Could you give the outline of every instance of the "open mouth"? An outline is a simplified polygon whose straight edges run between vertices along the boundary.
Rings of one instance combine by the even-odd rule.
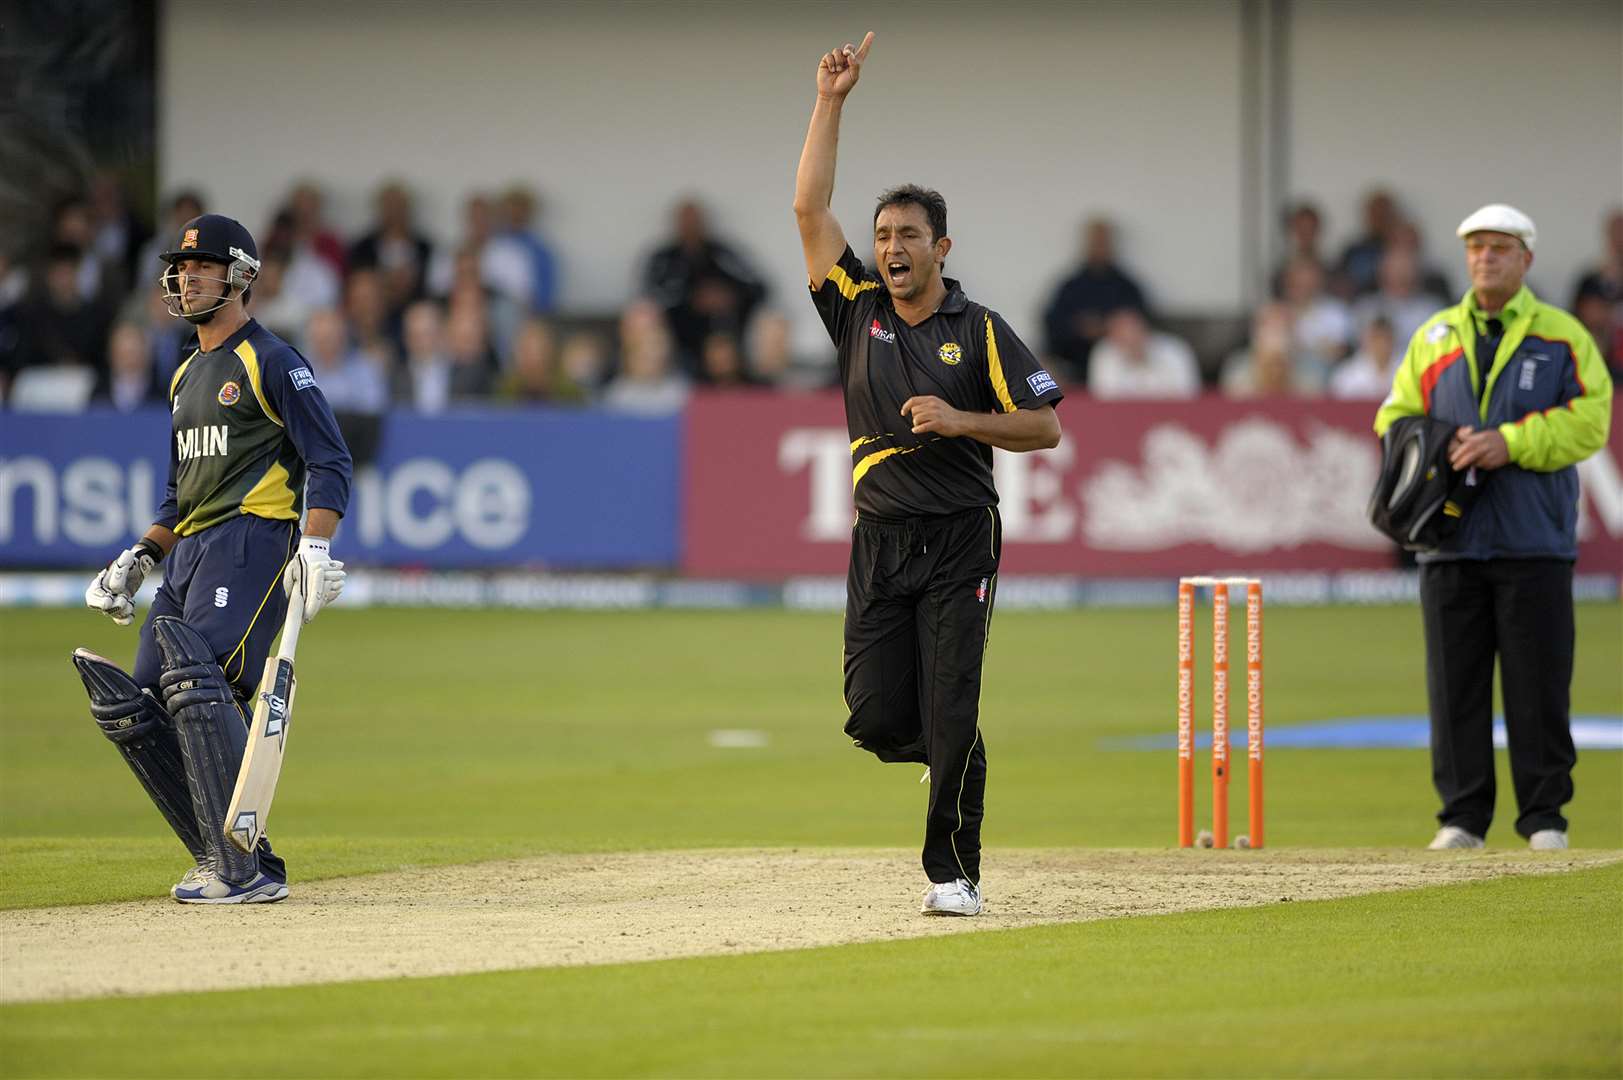
[[[892,287],[902,287],[911,282],[912,267],[904,262],[892,261],[887,263],[885,269],[888,282]]]

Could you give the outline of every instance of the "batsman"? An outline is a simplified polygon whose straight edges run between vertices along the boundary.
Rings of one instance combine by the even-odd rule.
[[[225,820],[245,750],[248,720],[265,660],[293,595],[303,604],[303,624],[339,595],[345,580],[343,564],[330,558],[330,542],[348,501],[352,462],[331,410],[302,355],[246,315],[260,261],[250,232],[232,218],[208,213],[188,221],[163,259],[160,287],[167,310],[197,328],[169,387],[172,421],[167,489],[155,521],[142,538],[98,573],[86,592],[86,604],[124,626],[133,622],[135,594],[161,562],[164,575],[140,634],[133,674],[82,648],[72,658],[90,696],[91,712],[196,863],[170,891],[175,900],[193,905],[274,902],[288,897],[286,865],[263,838],[244,852],[228,840]]]

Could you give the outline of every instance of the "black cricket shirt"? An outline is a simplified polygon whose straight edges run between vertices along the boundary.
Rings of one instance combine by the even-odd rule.
[[[912,327],[895,312],[887,287],[848,247],[812,298],[836,347],[852,452],[854,502],[860,515],[891,520],[948,514],[998,503],[993,477],[993,448],[972,438],[914,434],[900,407],[912,396],[934,396],[965,412],[1010,412],[1056,404],[1063,396],[1056,382],[998,314],[968,299],[956,280],[944,279],[949,293],[934,315]]]

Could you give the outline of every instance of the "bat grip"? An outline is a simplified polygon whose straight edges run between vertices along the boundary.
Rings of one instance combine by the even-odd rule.
[[[306,589],[304,569],[301,565],[300,572],[295,575],[295,584],[288,597],[288,607],[282,631],[277,655],[288,660],[293,660],[299,634],[303,626]]]

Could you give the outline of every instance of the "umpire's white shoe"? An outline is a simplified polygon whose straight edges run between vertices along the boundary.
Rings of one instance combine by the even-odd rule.
[[[1437,833],[1428,846],[1428,850],[1465,849],[1478,849],[1486,847],[1484,839],[1456,826],[1443,826]]]
[[[222,880],[211,867],[194,867],[192,884],[178,883],[172,891],[173,898],[181,903],[203,904],[273,903],[284,899],[290,894],[287,884],[270,878],[261,872],[249,882],[237,885]]]
[[[952,882],[932,884],[924,895],[921,910],[921,914],[932,915],[973,916],[982,912],[982,900],[978,888],[964,879],[958,879]]]
[[[1567,833],[1563,830],[1553,829],[1542,829],[1534,832],[1529,839],[1529,849],[1543,851],[1566,850],[1569,846]]]

